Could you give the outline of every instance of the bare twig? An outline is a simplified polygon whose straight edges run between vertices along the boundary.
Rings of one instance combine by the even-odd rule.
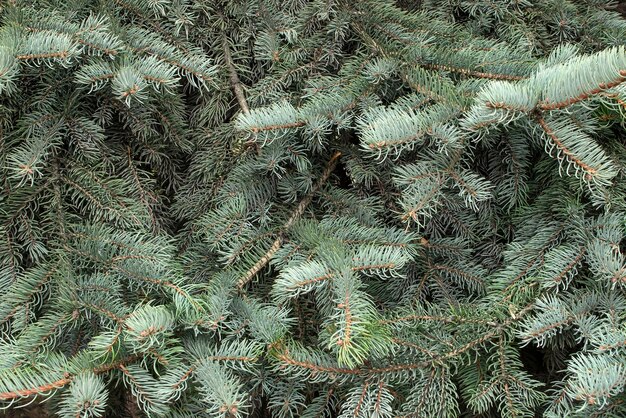
[[[245,114],[250,113],[249,107],[244,94],[241,82],[236,71],[228,43],[225,37],[223,42],[225,62],[228,67],[230,76],[230,83],[238,102],[240,107]]]

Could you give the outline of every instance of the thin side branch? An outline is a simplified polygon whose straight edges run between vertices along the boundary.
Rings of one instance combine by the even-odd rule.
[[[557,136],[556,134],[547,123],[541,114],[537,114],[536,119],[537,121],[546,134],[562,154],[566,157],[567,161],[571,162],[585,173],[585,178],[588,180],[592,179],[595,174],[599,171],[595,168],[590,166],[579,158],[569,149],[565,145]]]
[[[283,233],[291,227],[302,215],[312,200],[315,193],[323,186],[330,176],[336,166],[338,160],[342,153],[338,151],[333,154],[321,176],[311,190],[300,202],[287,221],[283,226],[279,235],[265,255],[258,260],[237,283],[237,289],[241,291],[254,277],[259,271],[265,267],[270,260],[282,245],[284,240]]]
[[[562,109],[571,105],[587,99],[592,96],[597,95],[607,90],[618,86],[626,81],[626,70],[621,70],[617,78],[607,83],[601,83],[595,88],[581,93],[575,97],[567,99],[561,102],[551,102],[547,100],[538,104],[538,109],[545,111],[560,109]]]
[[[72,382],[71,381],[77,376],[66,372],[62,378],[52,382],[37,386],[6,392],[0,392],[0,401],[13,401],[19,398],[26,398],[49,392],[62,388]],[[132,355],[115,362],[100,366],[93,369],[94,374],[100,374],[105,373],[114,369],[119,369],[142,358],[136,355]]]
[[[427,69],[444,71],[453,72],[467,76],[478,78],[497,80],[517,81],[526,79],[527,77],[523,76],[511,75],[507,74],[484,72],[473,70],[466,68],[456,67],[444,65],[436,64],[421,64],[420,66]]]
[[[66,385],[71,382],[71,378],[63,378],[56,381],[50,383],[14,391],[0,393],[0,400],[4,401],[11,400],[18,398],[24,398],[36,395],[40,393],[49,392],[60,388]]]

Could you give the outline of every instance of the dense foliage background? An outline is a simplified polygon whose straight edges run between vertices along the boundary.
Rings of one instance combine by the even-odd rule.
[[[358,0],[6,0],[0,8],[0,403],[17,417],[19,406],[46,401],[39,409],[65,417],[519,417],[617,417],[626,416],[626,299],[625,218],[626,23],[611,0]],[[39,413],[30,405],[23,415]]]

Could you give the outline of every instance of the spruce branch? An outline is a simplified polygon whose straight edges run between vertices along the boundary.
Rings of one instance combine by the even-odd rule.
[[[448,65],[438,64],[421,64],[421,68],[422,67],[426,69],[437,70],[441,71],[452,72],[471,77],[485,79],[497,80],[518,81],[526,79],[528,77],[489,72],[472,70],[472,69],[456,67]]]
[[[585,100],[605,92],[608,90],[618,86],[626,81],[626,70],[620,70],[618,77],[608,82],[602,82],[596,87],[587,91],[583,91],[577,96],[568,98],[560,102],[552,102],[548,100],[541,102],[537,105],[538,109],[545,111],[555,110],[564,108]]]
[[[71,382],[71,379],[68,374],[68,377],[64,377],[60,379],[47,383],[23,389],[12,391],[0,393],[0,400],[5,401],[12,400],[18,398],[24,398],[52,391],[63,387]]]
[[[459,346],[449,345],[452,349],[425,360],[413,363],[390,363],[383,366],[374,366],[367,364],[360,367],[342,367],[321,362],[317,359],[292,354],[289,348],[281,344],[277,345],[273,354],[275,359],[287,366],[305,369],[315,374],[328,374],[334,379],[342,375],[350,375],[364,377],[370,377],[374,375],[396,375],[400,373],[414,373],[419,370],[429,368],[436,364],[445,364],[444,361],[456,358],[473,349],[477,349],[486,343],[497,338],[501,339],[514,325],[527,317],[525,316],[536,308],[534,301],[505,320],[498,323],[494,322],[490,324],[487,332]]]
[[[170,2],[166,0],[117,0],[95,8],[88,0],[61,1],[31,0],[0,5],[0,172],[4,174],[0,205],[0,350],[0,410],[46,400],[49,415],[99,417],[111,410],[112,389],[133,416],[218,416],[385,417],[483,415],[489,413],[505,417],[626,415],[626,333],[624,312],[626,209],[624,134],[626,87],[626,23],[606,7],[575,2],[528,2],[518,9],[486,0],[467,2],[462,20],[454,19],[454,0],[416,2],[385,0],[294,2]],[[561,371],[538,377],[527,360],[537,346]],[[348,155],[334,154],[335,133],[344,132]],[[351,187],[335,187],[336,164],[342,164]],[[257,154],[241,155],[251,146]]]
[[[586,174],[586,179],[590,179],[596,174],[598,170],[590,166],[583,161],[578,157],[562,143],[562,140],[557,137],[553,130],[548,124],[542,116],[538,116],[536,119],[539,124],[546,134],[554,143],[560,152],[562,152],[568,160],[572,161],[575,165],[581,168]]]
[[[33,384],[21,389],[0,392],[0,401],[7,401],[11,402],[23,398],[27,398],[39,395],[46,395],[71,383],[78,375],[66,372],[61,376],[63,377],[48,381],[44,378],[38,376],[30,370],[24,371],[24,379],[30,379]],[[106,373],[117,369],[121,370],[126,366],[135,363],[143,357],[137,355],[132,355],[113,362],[99,366],[94,367],[92,370],[95,375]]]
[[[312,200],[314,195],[326,182],[334,170],[342,152],[336,151],[328,162],[326,167],[317,182],[306,196],[302,199],[280,231],[279,235],[270,248],[246,273],[237,283],[237,289],[240,291],[250,282],[259,271],[264,268],[274,255],[280,248],[284,241],[283,235],[302,215]]]

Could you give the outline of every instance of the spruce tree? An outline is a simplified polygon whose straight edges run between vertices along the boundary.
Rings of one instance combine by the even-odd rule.
[[[33,401],[59,417],[602,417],[626,416],[626,172],[626,23],[609,0],[356,0],[7,0],[0,5],[0,404],[10,416]]]

